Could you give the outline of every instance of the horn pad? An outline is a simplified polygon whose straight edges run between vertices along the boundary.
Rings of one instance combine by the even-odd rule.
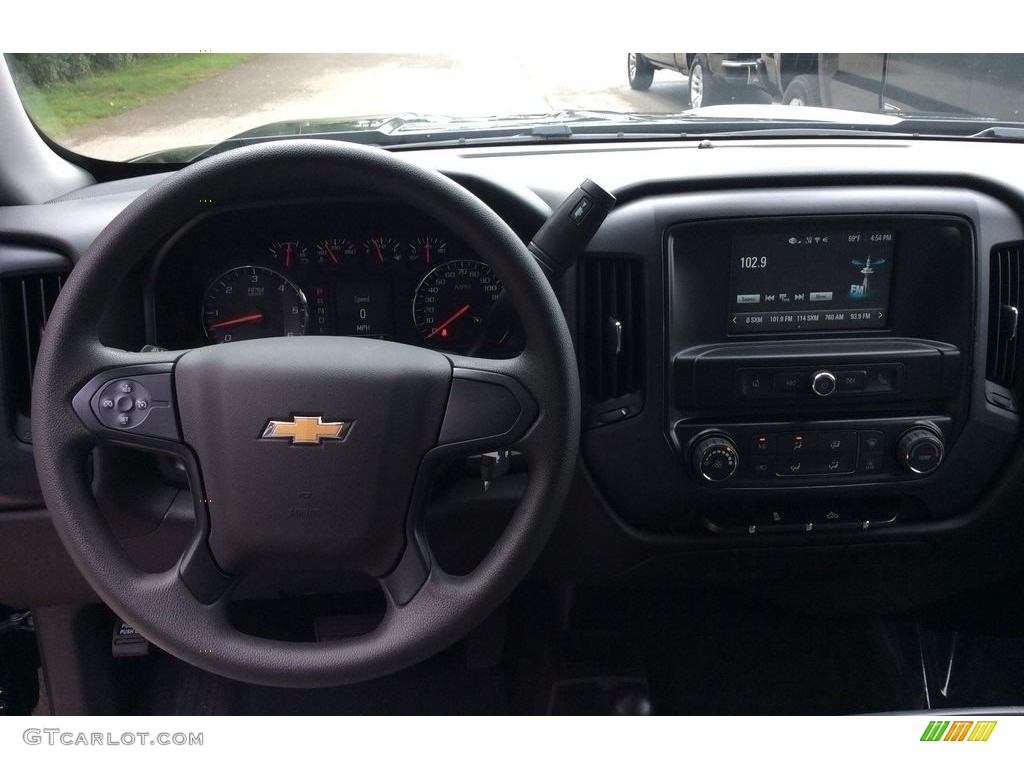
[[[210,521],[210,547],[221,569],[240,574],[263,568],[323,568],[356,570],[378,576],[390,571],[402,551],[411,494],[422,456],[436,444],[453,373],[448,358],[429,350],[385,341],[344,338],[279,338],[237,342],[194,350],[182,356],[175,369],[175,384],[183,437],[195,452],[201,468]]]

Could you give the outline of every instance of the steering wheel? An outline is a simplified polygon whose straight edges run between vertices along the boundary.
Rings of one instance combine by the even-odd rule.
[[[178,171],[136,199],[105,228],[68,277],[46,328],[35,371],[32,416],[35,458],[43,494],[62,542],[91,586],[108,605],[152,642],[195,666],[223,676],[264,685],[315,687],[352,683],[398,670],[439,651],[483,621],[524,577],[547,539],[568,491],[578,449],[580,402],[574,351],[562,312],[545,276],[518,238],[493,211],[455,182],[384,151],[332,141],[288,140],[233,150]],[[98,329],[110,292],[142,258],[213,206],[344,196],[355,191],[404,202],[444,224],[493,267],[519,313],[525,350],[512,360],[463,357],[385,341],[354,338],[270,338],[170,352],[129,352],[103,345]],[[101,442],[177,455],[187,468],[196,510],[195,533],[176,566],[163,573],[145,573],[130,561],[105,523],[89,485],[88,455]],[[387,597],[384,618],[374,630],[358,638],[314,643],[291,643],[245,635],[228,621],[227,603],[238,579],[262,568],[356,570],[377,579]],[[501,538],[470,575],[446,574],[432,556],[424,531],[424,512],[433,477],[452,456],[512,447],[525,455],[530,470],[526,489]]]

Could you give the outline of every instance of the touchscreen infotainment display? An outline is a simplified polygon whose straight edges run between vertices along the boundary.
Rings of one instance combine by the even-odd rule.
[[[732,259],[730,285],[728,331],[735,334],[874,329],[887,328],[896,234],[890,229],[829,229],[821,231],[806,230],[734,235],[732,239]]]

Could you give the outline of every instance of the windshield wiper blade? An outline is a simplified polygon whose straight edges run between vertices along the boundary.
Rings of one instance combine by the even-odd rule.
[[[250,129],[203,149],[190,159],[196,161],[241,146],[262,142],[302,137],[341,140],[382,147],[438,145],[453,143],[479,142],[486,143],[495,139],[567,138],[574,135],[576,126],[586,124],[606,124],[626,125],[646,122],[649,116],[605,111],[560,111],[549,113],[460,118],[416,113],[404,113],[395,115],[277,122]]]
[[[1003,141],[1024,141],[1024,127],[1000,125],[988,127],[974,134],[970,134],[969,138],[991,138]]]
[[[708,139],[719,138],[854,138],[862,139],[868,136],[877,136],[885,138],[919,138],[921,134],[872,126],[854,127],[806,126],[788,126],[786,127],[729,129],[719,130],[708,130],[702,133],[695,133],[690,135]]]
[[[921,117],[910,118],[839,111],[823,120],[818,109],[813,116],[801,114],[800,108],[771,105],[757,115],[721,114],[710,109],[668,114],[623,113],[608,111],[576,110],[541,113],[478,117],[456,117],[409,113],[375,116],[277,122],[250,129],[211,146],[196,148],[191,157],[183,158],[178,150],[172,160],[196,161],[244,145],[301,137],[344,141],[388,148],[412,149],[578,141],[607,141],[653,139],[848,138],[876,137],[890,139],[984,138],[1002,140],[1024,140],[1024,128],[990,124],[978,133],[978,121]]]

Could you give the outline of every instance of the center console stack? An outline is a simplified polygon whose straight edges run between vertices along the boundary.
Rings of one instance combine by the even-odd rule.
[[[973,233],[968,221],[954,216],[908,215],[845,215],[708,220],[672,226],[667,233],[669,321],[668,420],[666,430],[688,482],[704,488],[766,490],[852,488],[884,493],[898,500],[900,486],[942,474],[949,454],[965,425],[974,335],[975,262]],[[707,514],[706,529],[713,531],[753,530],[745,521]],[[839,496],[817,494],[822,503]]]

